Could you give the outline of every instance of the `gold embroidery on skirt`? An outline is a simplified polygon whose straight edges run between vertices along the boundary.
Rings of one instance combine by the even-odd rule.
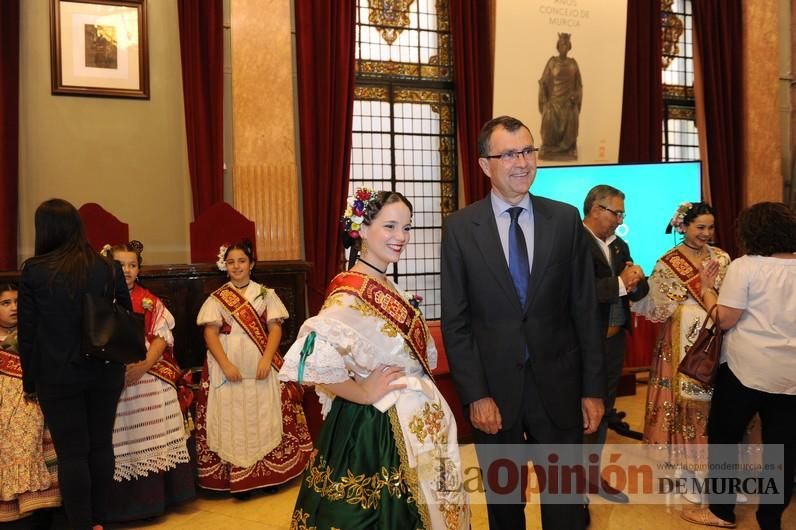
[[[369,476],[362,474],[355,474],[348,470],[345,475],[337,482],[331,477],[334,471],[326,462],[323,456],[318,456],[317,463],[309,466],[306,481],[309,487],[318,494],[332,501],[342,501],[354,505],[358,504],[364,509],[374,509],[378,506],[383,489],[393,497],[400,498],[408,493],[404,479],[403,464],[397,469],[392,467],[389,471],[383,466],[379,472]],[[407,502],[412,502],[411,497],[407,497]]]
[[[406,473],[404,478],[412,496],[412,500],[416,503],[421,520],[425,529],[431,530],[432,526],[427,504],[420,490],[420,486],[417,471],[409,466],[408,454],[399,419],[395,407],[391,407],[387,412],[401,463],[401,466],[405,468]]]
[[[289,529],[292,530],[317,530],[317,526],[308,526],[307,522],[311,514],[305,512],[301,509],[297,509],[299,510],[294,511]]]

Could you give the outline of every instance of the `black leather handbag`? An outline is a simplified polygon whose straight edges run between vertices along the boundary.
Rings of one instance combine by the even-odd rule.
[[[83,314],[82,351],[86,357],[126,364],[130,364],[145,360],[146,352],[144,330],[144,315],[132,312],[116,303],[115,299],[108,295],[107,285],[103,295],[85,293],[82,306]],[[112,278],[111,285],[115,286],[115,266],[112,265]]]

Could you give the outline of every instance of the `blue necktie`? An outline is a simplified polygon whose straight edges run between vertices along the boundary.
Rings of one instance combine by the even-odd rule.
[[[511,219],[509,230],[509,270],[522,307],[525,307],[530,272],[530,268],[526,242],[523,232],[518,222],[519,215],[523,211],[523,207],[513,207],[508,209]]]

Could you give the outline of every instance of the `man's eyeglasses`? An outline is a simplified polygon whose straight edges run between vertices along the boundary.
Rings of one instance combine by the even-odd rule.
[[[618,220],[624,220],[626,217],[626,212],[622,211],[617,211],[606,207],[600,204],[597,204],[598,207],[613,214],[613,215],[617,217]]]
[[[509,151],[495,155],[486,155],[481,158],[490,159],[498,159],[504,163],[511,163],[523,156],[526,160],[532,158],[539,149],[533,146],[529,146],[521,150],[513,151]]]

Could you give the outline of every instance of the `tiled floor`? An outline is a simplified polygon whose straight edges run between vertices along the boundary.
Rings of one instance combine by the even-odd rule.
[[[210,530],[284,530],[288,528],[293,506],[298,488],[298,478],[274,494],[256,493],[246,501],[233,500],[227,493],[202,492],[197,500],[172,510],[169,514],[152,521],[112,526],[117,529],[144,528],[148,530],[173,529]],[[599,504],[591,504],[592,523],[589,530],[659,530],[663,529],[682,530],[694,530],[700,527],[685,522],[679,517],[684,504],[673,504],[669,506],[658,504],[631,505]],[[626,419],[634,430],[640,430],[643,419],[646,386],[639,383],[636,396],[618,398],[617,408],[627,413]],[[472,530],[487,530],[486,512],[482,497],[474,497],[472,504]],[[754,505],[742,505],[737,508],[738,528],[752,530],[758,528],[754,519]],[[526,511],[528,521],[527,529],[541,529],[538,504],[529,504]],[[792,502],[783,519],[783,529],[796,529],[796,503]],[[473,445],[462,447],[464,466],[475,465],[476,461]],[[637,443],[609,431],[608,443]]]

